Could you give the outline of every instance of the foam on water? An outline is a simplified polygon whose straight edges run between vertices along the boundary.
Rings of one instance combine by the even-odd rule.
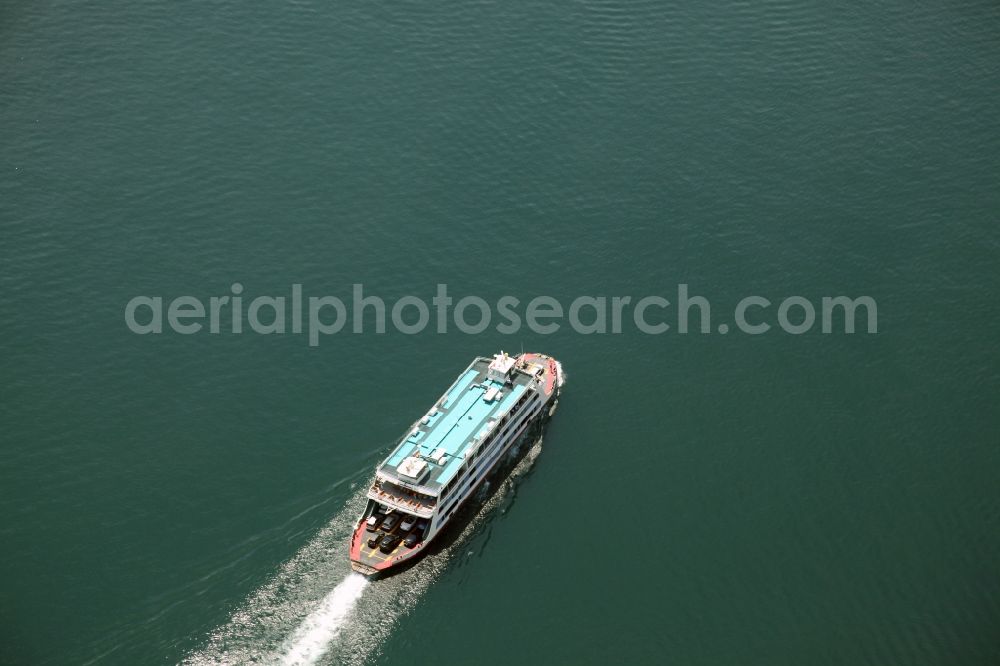
[[[292,641],[298,629],[309,622],[310,614],[321,612],[325,603],[334,601],[333,594],[352,574],[346,555],[346,545],[356,519],[365,505],[366,486],[362,485],[353,494],[338,514],[289,560],[283,564],[272,580],[256,591],[231,617],[227,623],[213,632],[204,648],[188,656],[183,663],[194,665],[260,662],[278,664],[295,645]],[[330,606],[327,622],[334,636],[348,614],[336,618],[335,606]],[[301,636],[307,635],[303,628]]]
[[[542,442],[540,438],[530,448],[495,493],[448,547],[425,556],[413,567],[401,573],[373,583],[350,569],[346,548],[355,521],[364,507],[367,486],[360,487],[335,517],[289,561],[284,564],[274,579],[260,589],[221,627],[212,633],[206,646],[186,658],[183,663],[198,666],[209,664],[252,663],[280,664],[284,666],[326,663],[361,665],[378,653],[400,619],[413,609],[428,587],[440,576],[455,553],[460,553],[472,534],[499,506],[513,499],[517,481],[530,469],[541,451]]]
[[[314,665],[326,651],[330,644],[348,618],[350,612],[362,595],[369,582],[365,577],[357,573],[352,573],[333,589],[322,602],[319,608],[308,616],[297,629],[291,640],[292,645],[282,658],[282,666]]]

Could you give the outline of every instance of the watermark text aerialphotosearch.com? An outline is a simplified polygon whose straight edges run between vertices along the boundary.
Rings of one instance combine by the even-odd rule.
[[[567,329],[580,334],[619,334],[628,329],[651,335],[675,333],[725,334],[733,331],[753,336],[775,331],[796,335],[818,330],[824,333],[854,333],[857,325],[869,334],[877,333],[877,304],[871,296],[827,296],[813,300],[800,296],[788,296],[774,302],[762,296],[747,296],[738,301],[728,321],[712,322],[712,306],[706,297],[689,293],[688,284],[679,284],[670,299],[662,295],[628,296],[580,296],[568,302],[542,295],[527,299],[504,295],[493,302],[470,294],[455,300],[445,284],[438,284],[435,295],[428,299],[410,294],[390,301],[365,292],[363,284],[353,284],[350,299],[329,295],[303,297],[302,284],[293,284],[289,296],[245,296],[242,283],[232,283],[229,294],[202,299],[194,296],[179,296],[168,300],[160,296],[136,296],[127,302],[124,312],[127,327],[136,334],[158,334],[168,331],[184,335],[203,333],[306,334],[310,346],[318,346],[323,336],[346,333],[386,333],[389,327],[402,334],[459,332],[478,335],[491,327],[501,334],[517,334],[525,327],[536,334],[551,334]]]

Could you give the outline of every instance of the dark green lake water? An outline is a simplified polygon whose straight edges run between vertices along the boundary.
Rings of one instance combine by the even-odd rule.
[[[314,619],[323,663],[552,664],[994,664],[1000,662],[1000,362],[1000,231],[1000,8],[995,2],[541,3],[119,2],[6,3],[0,13],[0,658],[4,664],[119,664],[275,660]],[[353,282],[390,301],[447,283],[455,296],[673,296],[680,282],[709,299],[721,322],[743,296],[870,296],[878,302],[878,334],[647,334],[502,333],[337,334],[311,349],[303,335],[135,335],[124,325],[123,308],[134,295],[224,295],[237,280],[249,295],[284,294],[297,282],[310,294],[349,296]],[[564,397],[540,449],[450,550],[401,577],[362,589],[344,619],[334,616],[347,571],[344,535],[375,464],[475,355],[523,348],[557,355],[570,375]]]

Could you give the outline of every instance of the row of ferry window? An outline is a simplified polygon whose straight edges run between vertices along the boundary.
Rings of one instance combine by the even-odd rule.
[[[457,477],[450,482],[442,491],[440,496],[443,498],[452,490],[471,469],[472,465],[487,448],[496,441],[504,427],[518,410],[519,411],[529,397],[536,394],[526,392],[508,412],[503,416],[495,429],[484,441],[477,450],[469,459],[465,461]]]
[[[466,485],[465,491],[462,495],[468,492],[480,479],[490,466],[489,464],[483,464],[476,471],[475,476],[468,481]],[[450,500],[454,505],[448,511],[445,520],[447,520],[457,507],[456,501],[459,496],[458,494]],[[499,456],[501,447],[497,446],[488,458],[491,462]],[[510,429],[515,433],[517,429],[527,417],[524,417],[518,421],[517,425]]]
[[[448,501],[449,507],[442,508],[443,516],[440,522],[444,525],[459,506],[457,500],[465,494],[457,494]],[[465,489],[466,492],[476,484],[485,472],[488,465],[483,464],[476,472],[476,475],[467,481]],[[441,495],[443,497],[447,493],[465,477],[469,467],[464,467],[460,476],[452,480]],[[518,404],[507,414],[512,417],[523,405],[527,396],[518,401]],[[515,431],[526,420],[527,414],[524,418],[519,419],[517,425],[510,430]],[[499,446],[490,457],[490,461],[499,454]],[[505,416],[502,422],[510,420]],[[540,398],[535,402],[542,402]],[[495,441],[500,440],[498,435]],[[473,460],[477,456],[473,456]]]
[[[452,506],[448,508],[444,517],[445,522],[450,517],[459,506],[457,502],[458,498],[465,495],[480,479],[486,471],[489,465],[483,464],[475,471],[475,475],[466,482],[466,486],[463,492],[455,495],[449,502]],[[499,453],[499,445],[489,458],[491,460],[496,458]]]
[[[466,485],[466,492],[481,476],[482,472],[488,465],[482,463],[476,470],[472,469],[473,464],[479,457],[480,453],[486,453],[486,447],[500,440],[502,426],[484,441],[484,445],[477,451],[463,467],[457,477],[451,481],[441,494],[442,498],[449,494],[453,488],[459,486],[466,477],[474,471],[478,473]],[[513,415],[523,407],[529,395],[525,394],[501,421],[501,425],[507,423]],[[454,505],[457,499],[465,493],[454,495],[449,503]],[[522,417],[511,431],[515,431],[526,418]],[[446,510],[449,516],[454,506]],[[489,455],[490,461],[497,456]],[[495,450],[488,453],[495,454]]]

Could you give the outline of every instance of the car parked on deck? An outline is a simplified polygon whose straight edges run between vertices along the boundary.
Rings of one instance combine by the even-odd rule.
[[[413,527],[417,521],[417,517],[412,515],[406,515],[402,520],[400,527],[400,532],[409,532]]]
[[[401,518],[400,514],[396,513],[391,513],[386,516],[381,525],[382,530],[388,533],[393,531],[399,523]]]
[[[369,517],[366,522],[366,527],[367,531],[372,532],[377,531],[385,517],[385,515],[380,513],[375,512]]]
[[[398,534],[384,534],[381,539],[379,546],[380,551],[387,554],[392,552],[400,543],[402,539]]]

